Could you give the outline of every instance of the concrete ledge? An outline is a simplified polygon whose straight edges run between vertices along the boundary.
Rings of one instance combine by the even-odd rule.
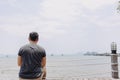
[[[48,80],[120,80],[120,79],[107,78],[82,78],[76,77],[64,78],[61,77],[57,78],[59,77],[55,78],[56,77],[52,78],[53,77],[46,79]]]

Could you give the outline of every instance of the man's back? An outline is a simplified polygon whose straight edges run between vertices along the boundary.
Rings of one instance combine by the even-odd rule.
[[[31,44],[33,43],[29,44],[28,44],[20,48],[18,55],[21,56],[22,60],[21,68],[19,73],[19,77],[26,79],[32,79],[40,77],[41,73],[42,73],[41,68],[42,68],[41,61],[42,63],[42,58],[46,56],[45,50],[39,46],[35,44]]]

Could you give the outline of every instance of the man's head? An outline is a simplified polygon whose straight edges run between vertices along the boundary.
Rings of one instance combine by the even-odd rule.
[[[29,40],[35,42],[37,42],[39,38],[39,34],[36,32],[31,32],[29,35]]]

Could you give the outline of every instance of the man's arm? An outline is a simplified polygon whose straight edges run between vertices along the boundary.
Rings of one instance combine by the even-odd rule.
[[[46,57],[43,57],[42,60],[41,64],[42,66],[43,69],[46,65]]]
[[[21,56],[18,56],[18,61],[17,59],[18,66],[21,66],[22,62],[22,60]]]
[[[41,77],[42,79],[46,79],[46,57],[43,57],[42,60],[41,64],[42,66],[42,73]]]

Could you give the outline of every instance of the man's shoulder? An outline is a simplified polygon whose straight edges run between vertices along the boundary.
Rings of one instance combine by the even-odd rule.
[[[37,45],[39,49],[45,51],[45,50],[42,46],[38,45]]]
[[[44,48],[38,45],[37,46],[39,47],[39,51],[40,51],[43,57],[47,56],[46,55],[46,52]]]
[[[21,49],[22,49],[26,48],[30,46],[29,44],[26,44],[22,46]]]

